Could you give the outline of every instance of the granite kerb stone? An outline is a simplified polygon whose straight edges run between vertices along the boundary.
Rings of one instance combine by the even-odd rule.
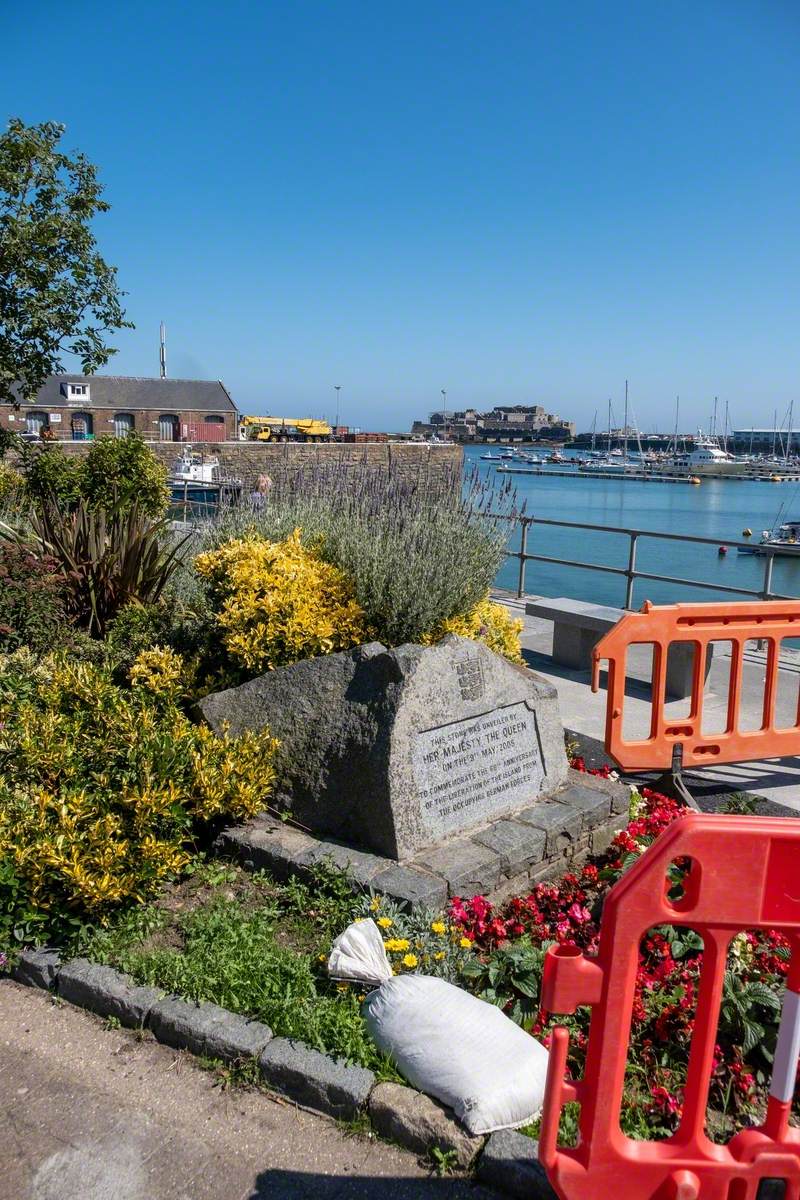
[[[178,1049],[186,1049],[197,1055],[221,1059],[227,1062],[260,1055],[272,1038],[272,1031],[268,1026],[210,1003],[197,1004],[177,997],[169,997],[158,1002],[151,1008],[147,1024],[158,1041]]]
[[[479,1181],[504,1192],[518,1200],[558,1200],[556,1195],[539,1160],[537,1142],[515,1131],[503,1130],[490,1135],[477,1164],[477,1177]]]
[[[163,991],[150,987],[136,985],[126,976],[109,966],[95,963],[83,958],[78,958],[65,963],[60,969],[57,979],[57,989],[60,996],[74,1005],[88,1009],[103,1017],[115,1017],[123,1025],[135,1028],[144,1026],[152,1008],[164,995]]]
[[[353,1119],[364,1107],[375,1084],[374,1073],[366,1068],[350,1065],[340,1059],[335,1059],[293,1039],[276,1038],[267,1045],[259,1059],[261,1074],[267,1086],[287,1096],[300,1105],[343,1120]]]
[[[50,948],[43,947],[36,949],[27,949],[22,951],[11,972],[11,976],[15,981],[25,985],[49,990],[54,986],[61,966],[61,958],[58,952]]]
[[[457,1120],[452,1110],[426,1095],[404,1085],[387,1082],[376,1085],[369,1096],[369,1114],[373,1127],[378,1134],[420,1154],[427,1154],[435,1147],[446,1152],[455,1151],[457,1165],[467,1169],[485,1144],[485,1136],[471,1136]]]

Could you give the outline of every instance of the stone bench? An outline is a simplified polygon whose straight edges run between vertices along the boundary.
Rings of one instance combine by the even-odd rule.
[[[622,619],[624,610],[564,597],[527,601],[525,609],[527,615],[554,622],[552,658],[555,662],[579,670],[590,668],[592,650],[602,636]],[[666,681],[666,695],[668,699],[681,699],[691,695],[694,669],[694,645],[690,643],[671,643],[668,651]],[[704,672],[707,679],[712,659],[713,645],[708,644]]]

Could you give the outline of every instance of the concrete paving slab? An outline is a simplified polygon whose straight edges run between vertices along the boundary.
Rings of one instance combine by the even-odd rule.
[[[100,1018],[66,1004],[54,1004],[50,995],[3,979],[0,983],[0,1136],[5,1152],[0,1178],[0,1200],[288,1200],[306,1196],[324,1200],[383,1200],[388,1186],[395,1200],[489,1200],[493,1194],[468,1180],[432,1180],[414,1155],[372,1139],[347,1135],[333,1123],[256,1092],[223,1089],[188,1056],[126,1030],[109,1030]]]

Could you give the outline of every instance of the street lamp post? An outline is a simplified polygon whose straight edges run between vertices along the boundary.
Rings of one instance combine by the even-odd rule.
[[[340,409],[339,405],[341,385],[334,385],[334,389],[336,392],[336,414],[335,423],[336,433],[335,435],[338,439],[339,415]]]

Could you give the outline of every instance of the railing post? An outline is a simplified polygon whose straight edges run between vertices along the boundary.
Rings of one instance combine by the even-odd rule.
[[[521,541],[519,555],[520,560],[518,582],[517,597],[521,599],[525,592],[526,561],[528,528],[529,518],[521,517]]]
[[[630,537],[629,558],[628,558],[626,594],[624,607],[628,610],[632,609],[636,562],[636,554],[638,534],[631,532]]]
[[[765,601],[770,599],[772,586],[772,577],[774,561],[774,554],[768,551],[765,556],[765,564],[763,584],[761,596]]]

